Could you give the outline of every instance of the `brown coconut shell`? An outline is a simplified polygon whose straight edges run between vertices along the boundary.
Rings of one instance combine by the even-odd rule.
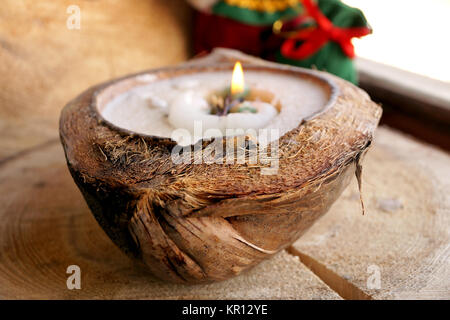
[[[125,252],[143,262],[156,277],[172,282],[193,283],[224,280],[240,273],[288,246],[301,236],[315,221],[327,211],[356,173],[359,181],[362,156],[369,146],[381,115],[381,108],[371,100],[365,92],[350,83],[325,73],[266,62],[235,51],[220,49],[207,56],[176,67],[149,71],[115,80],[90,88],[65,106],[60,118],[60,134],[70,171],[95,217],[110,238]],[[291,74],[315,83],[329,92],[329,101],[325,108],[279,138],[279,169],[276,175],[261,175],[261,168],[266,164],[175,164],[171,159],[171,151],[175,144],[171,139],[137,134],[117,127],[102,118],[99,111],[110,99],[141,83],[143,76],[152,75],[159,79],[205,71],[231,70],[235,60],[244,61],[244,68]]]

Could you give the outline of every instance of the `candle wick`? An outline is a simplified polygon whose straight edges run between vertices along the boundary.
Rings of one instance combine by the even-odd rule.
[[[242,103],[244,100],[243,96],[236,99],[233,99],[232,95],[231,94],[227,94],[224,100],[224,107],[221,111],[219,115],[223,116],[227,115],[232,108],[236,105]]]
[[[230,93],[227,93],[227,94],[223,96],[215,95],[215,94],[210,97],[211,113],[220,116],[224,116],[228,114],[236,105],[240,104],[246,100],[243,96],[236,96]]]

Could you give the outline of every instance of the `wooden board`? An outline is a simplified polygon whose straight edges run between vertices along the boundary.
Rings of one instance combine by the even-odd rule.
[[[393,105],[410,113],[413,113],[427,118],[446,126],[450,126],[450,83],[430,78],[393,67],[362,58],[359,58],[355,60],[359,76],[359,83],[361,87],[369,92],[371,97],[388,104]]]
[[[0,269],[0,299],[30,298],[59,299],[75,299],[98,298],[104,299],[211,298],[324,299],[357,298],[361,299],[424,298],[449,298],[449,180],[450,160],[448,155],[417,143],[388,129],[379,128],[376,143],[367,156],[364,169],[364,196],[367,209],[366,215],[361,215],[356,184],[350,186],[327,214],[320,220],[292,247],[242,276],[220,283],[198,286],[171,285],[156,281],[115,247],[94,220],[68,172],[59,142],[55,141],[10,160],[0,165]],[[66,267],[73,264],[79,265],[82,272],[82,290],[68,290],[66,286]],[[367,289],[367,280],[374,272],[367,269],[371,264],[379,268],[381,277],[381,289]],[[396,208],[389,200],[399,200],[402,208]]]
[[[379,128],[374,146],[365,159],[363,171],[363,195],[366,207],[366,215],[362,216],[356,181],[354,181],[326,215],[319,221],[299,240],[292,246],[291,253],[296,254],[328,284],[345,298],[404,299],[450,299],[450,158],[448,154],[421,144],[385,128]],[[372,282],[377,271],[380,275],[380,284],[379,289]]]
[[[206,285],[188,286],[166,284],[152,279],[145,271],[126,256],[108,239],[91,214],[73,181],[66,166],[62,148],[58,141],[40,148],[0,165],[0,272],[0,299],[87,299],[91,298],[112,299],[261,299],[340,299],[339,295],[334,292],[301,263],[298,258],[284,251],[245,274],[224,282]],[[81,269],[81,290],[68,290],[66,284],[67,277],[66,270],[69,265],[78,265]]]
[[[74,1],[68,0],[58,1],[46,0],[38,1],[16,0],[6,0],[1,3],[0,20],[0,131],[0,160],[58,137],[57,129],[60,110],[66,103],[91,85],[119,76],[147,69],[169,65],[183,61],[189,56],[190,38],[191,12],[184,0],[136,0],[120,1],[102,0],[96,1],[84,0]],[[80,7],[80,30],[66,28],[66,22],[70,15],[66,12],[68,7],[74,4]]]

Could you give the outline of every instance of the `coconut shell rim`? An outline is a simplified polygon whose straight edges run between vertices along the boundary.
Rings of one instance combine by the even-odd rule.
[[[208,66],[180,66],[157,68],[130,74],[95,85],[87,90],[95,88],[90,106],[98,119],[99,123],[104,123],[111,129],[132,136],[147,138],[164,143],[176,144],[176,142],[169,137],[164,137],[136,132],[119,126],[104,118],[99,108],[98,101],[99,96],[103,94],[105,90],[119,84],[120,82],[143,76],[152,75],[157,75],[158,73],[170,71],[174,72],[186,70],[197,70],[192,73],[204,73],[218,71],[232,71],[234,63],[217,63],[214,67]],[[295,70],[289,67],[283,68],[283,64],[279,67],[267,66],[262,67],[261,65],[248,63],[242,63],[245,70],[277,72],[284,71],[296,76],[301,76],[308,77],[312,80],[322,82],[322,85],[328,86],[329,92],[328,98],[326,104],[320,108],[320,110],[304,118],[303,121],[308,121],[313,119],[328,110],[334,103],[339,93],[339,87],[331,78],[327,77],[320,73],[315,73],[309,69],[298,67]],[[153,82],[166,79],[165,78],[159,79],[152,81],[145,82],[131,87],[134,88],[143,85],[147,85]],[[181,74],[174,77],[184,76],[187,74]],[[120,95],[128,90],[115,94]],[[202,139],[206,141],[211,139]]]
[[[352,88],[354,96],[360,97],[365,101],[358,106],[361,110],[372,109],[372,114],[364,120],[367,128],[364,133],[360,134],[351,150],[346,150],[337,161],[338,165],[331,163],[298,182],[282,188],[255,190],[236,192],[233,188],[210,193],[218,195],[223,199],[233,195],[240,197],[246,196],[278,193],[303,186],[309,182],[325,177],[335,172],[338,167],[356,158],[369,146],[375,129],[381,116],[381,108],[370,100],[365,93],[348,82],[323,72],[301,68],[271,63],[263,65],[259,63],[249,64],[244,61],[246,68],[261,70],[266,69],[277,72],[287,72],[308,77],[327,85],[330,90],[330,97],[326,104],[319,112],[315,113],[279,138],[279,142],[286,136],[295,131],[300,131],[310,123],[321,118],[337,106],[344,87]],[[208,64],[202,65],[201,57],[196,64],[190,64],[143,71],[108,81],[91,87],[66,105],[61,114],[60,125],[60,135],[69,165],[76,171],[87,177],[95,179],[100,178],[102,182],[116,184],[117,180],[91,170],[75,159],[76,155],[69,150],[71,146],[66,143],[69,137],[65,126],[72,116],[76,116],[72,109],[81,107],[90,109],[90,118],[95,121],[98,126],[103,126],[112,134],[133,138],[140,138],[145,139],[154,144],[173,146],[175,142],[169,138],[140,134],[117,126],[104,119],[97,107],[99,95],[120,82],[135,78],[140,76],[170,71],[202,70],[206,72],[216,70],[218,65],[227,69],[231,66],[230,62],[221,65],[217,62],[212,65]],[[127,184],[132,189],[146,188],[146,184],[139,186],[144,179]],[[196,193],[203,195],[210,192],[211,188],[201,188]],[[225,170],[229,171],[230,165],[219,165]],[[202,166],[205,164],[194,164],[194,166]],[[355,127],[348,131],[357,131]],[[94,140],[98,140],[94,133]],[[348,109],[344,108],[344,112]]]

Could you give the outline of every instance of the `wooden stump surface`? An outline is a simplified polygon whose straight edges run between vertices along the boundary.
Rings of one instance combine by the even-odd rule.
[[[0,164],[0,247],[0,298],[84,299],[88,298],[115,299],[199,298],[208,299],[238,298],[259,299],[326,299],[439,298],[449,298],[449,178],[450,159],[447,154],[417,143],[386,128],[380,128],[373,149],[368,153],[363,171],[364,197],[367,208],[366,216],[361,214],[355,180],[327,214],[291,247],[247,273],[225,282],[195,286],[171,285],[154,280],[139,266],[135,264],[115,247],[96,223],[67,170],[61,145],[55,140]],[[81,269],[81,290],[69,290],[66,286],[68,265],[78,265]],[[367,282],[373,271],[367,269],[372,265],[380,269],[381,285],[380,289],[368,289]]]
[[[152,279],[148,273],[139,266],[135,264],[112,243],[94,219],[68,171],[60,142],[53,142],[21,157],[3,164],[0,168],[0,201],[2,205],[0,212],[0,298],[14,299],[21,298],[68,299],[72,298],[137,299],[190,298],[208,299],[231,298],[340,299],[340,297],[323,283],[295,257],[285,252],[262,264],[247,274],[222,283],[197,286],[186,286],[166,284]],[[81,269],[81,290],[68,290],[66,284],[66,268],[70,265],[78,265]]]
[[[351,184],[327,214],[309,230],[307,234],[294,244],[290,251],[300,256],[303,262],[345,298],[404,299],[450,299],[450,158],[448,154],[428,146],[416,142],[407,137],[393,131],[379,128],[373,148],[366,157],[363,168],[363,195],[367,212],[364,216],[360,214],[359,194],[356,183]],[[371,288],[370,279],[375,273],[379,271],[380,281],[379,289]]]

